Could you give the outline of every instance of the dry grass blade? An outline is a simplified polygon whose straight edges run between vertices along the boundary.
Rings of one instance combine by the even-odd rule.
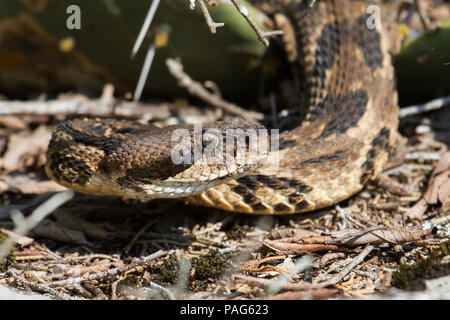
[[[146,17],[143,25],[142,26],[137,39],[133,47],[131,57],[134,58],[140,47],[150,26],[160,2],[160,0],[153,0]]]
[[[247,8],[244,6],[242,4],[239,0],[231,0],[232,2],[239,11],[241,14],[255,31],[257,35],[259,40],[267,47],[269,46],[269,42],[267,38],[277,35],[282,35],[284,31],[278,30],[266,32],[265,32],[260,29],[255,22],[251,17]]]
[[[138,82],[133,96],[133,99],[135,102],[140,100],[143,90],[149,74],[150,70],[155,54],[156,50],[155,45],[153,42],[149,47],[147,52],[141,72],[139,76]]]
[[[17,217],[15,221],[17,225],[13,232],[20,235],[24,235],[38,225],[38,223],[60,206],[71,199],[73,198],[74,192],[70,190],[62,192],[56,194],[34,210],[28,218],[24,218],[20,212],[17,212]],[[0,244],[0,259],[7,255],[13,244],[12,240],[8,238]]]
[[[313,263],[313,259],[311,255],[307,255],[302,257],[297,261],[295,263],[290,269],[285,272],[287,273],[282,274],[273,281],[272,282],[267,289],[267,293],[271,294],[275,294],[279,292],[283,288],[285,284],[290,282],[293,276],[304,271],[310,267]]]
[[[450,96],[446,96],[446,97],[436,99],[423,104],[420,104],[407,107],[401,108],[399,112],[399,117],[402,118],[409,116],[418,114],[441,108],[444,106],[448,105],[450,102]]]
[[[197,0],[197,1],[200,5],[200,6],[202,13],[204,16],[207,24],[210,29],[211,33],[215,34],[216,32],[216,28],[219,28],[224,26],[224,23],[218,23],[214,22],[204,2],[204,0]]]
[[[164,103],[157,105],[152,105],[133,102],[122,101],[120,102],[113,99],[93,99],[88,101],[84,101],[74,98],[67,98],[69,99],[38,101],[0,101],[0,115],[50,115],[54,116],[61,115],[70,115],[100,117],[114,117],[130,119],[138,119],[142,118],[159,120],[169,118],[171,111],[176,108],[168,103]]]

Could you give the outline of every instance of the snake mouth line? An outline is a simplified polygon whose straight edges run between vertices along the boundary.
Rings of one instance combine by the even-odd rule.
[[[190,179],[182,179],[174,177],[169,178],[163,181],[147,181],[149,182],[141,181],[131,187],[135,193],[137,198],[143,198],[142,193],[147,194],[144,198],[148,199],[163,198],[179,198],[186,197],[198,194],[206,190],[217,186],[227,182],[233,179],[236,179],[245,176],[252,171],[250,168],[236,168],[232,171],[223,170],[217,173],[209,175],[208,177],[203,176],[198,179],[188,178]],[[129,190],[126,190],[125,194],[130,194]]]

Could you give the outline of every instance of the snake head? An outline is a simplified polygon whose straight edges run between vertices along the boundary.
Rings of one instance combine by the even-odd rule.
[[[183,197],[195,194],[222,183],[245,175],[262,165],[269,151],[267,131],[261,126],[251,124],[240,118],[230,118],[229,120],[204,124],[190,124],[176,125],[159,128],[128,121],[89,119],[67,121],[58,126],[52,136],[47,155],[46,173],[55,181],[67,187],[83,193],[134,198],[145,200],[155,198]]]

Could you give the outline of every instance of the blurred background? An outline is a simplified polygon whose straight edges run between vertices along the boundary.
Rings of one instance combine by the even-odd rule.
[[[134,91],[149,43],[156,42],[157,51],[144,92],[144,97],[174,97],[179,90],[174,79],[168,72],[164,60],[169,57],[180,57],[188,73],[196,80],[213,80],[227,97],[243,101],[256,94],[261,71],[259,61],[266,50],[248,24],[230,3],[209,9],[216,21],[225,22],[226,28],[220,28],[216,34],[211,33],[198,7],[193,12],[189,8],[189,2],[185,0],[168,0],[162,1],[141,48],[134,60],[130,58],[132,48],[151,3],[147,0],[124,1],[110,0],[93,1],[85,0],[72,1],[66,0],[0,0],[0,94],[9,99],[32,99],[44,92],[49,97],[68,90],[94,96],[99,95],[105,82],[113,84],[118,96]],[[80,29],[70,30],[66,24],[74,22],[72,12],[66,13],[70,5],[77,5],[80,9]],[[252,9],[251,13],[259,24],[263,21],[264,16]]]
[[[90,1],[86,0],[2,0],[0,4],[0,93],[4,99],[33,99],[44,93],[49,99],[60,92],[72,91],[98,97],[105,82],[113,84],[119,97],[134,91],[148,46],[154,41],[158,49],[143,93],[145,98],[173,98],[177,96],[188,97],[168,72],[164,62],[167,57],[180,57],[187,73],[194,79],[201,81],[213,80],[225,97],[239,103],[255,103],[255,98],[262,95],[261,84],[272,74],[281,70],[276,59],[261,60],[275,48],[266,49],[236,9],[228,1],[219,1],[218,5],[208,9],[216,22],[225,22],[225,27],[217,29],[216,35],[211,33],[198,5],[194,11],[189,10],[189,2],[185,0],[165,0],[161,2],[140,51],[134,59],[130,58],[131,50],[152,1],[146,0],[123,1],[115,0]],[[427,101],[450,93],[450,7],[447,1],[422,0],[421,4],[434,31],[425,36],[420,18],[410,1],[395,1],[397,19],[402,25],[401,31],[407,39],[396,61],[400,102],[403,105]],[[72,12],[67,14],[67,8],[73,4],[80,8],[80,29],[69,30],[67,23],[73,22]],[[265,27],[266,18],[263,12],[254,9],[246,3],[251,15],[259,26]]]

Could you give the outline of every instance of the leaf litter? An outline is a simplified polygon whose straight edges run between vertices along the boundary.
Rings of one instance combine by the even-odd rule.
[[[0,260],[0,288],[14,288],[56,299],[274,299],[338,299],[356,297],[391,299],[413,297],[450,298],[436,289],[450,275],[450,183],[450,165],[448,113],[443,109],[401,119],[399,137],[395,150],[381,175],[365,187],[363,191],[336,206],[309,213],[289,216],[252,216],[187,205],[175,200],[156,200],[146,203],[129,200],[94,197],[79,194],[50,212],[27,234],[16,233],[17,227],[34,214],[42,204],[65,189],[46,178],[43,168],[45,153],[55,121],[65,119],[65,114],[0,115],[0,247],[9,244]],[[147,105],[130,115],[128,105],[124,117],[138,118],[142,121],[155,120],[157,125],[172,123],[180,108],[166,103],[162,105]],[[216,120],[223,113],[186,106],[190,120]],[[414,15],[410,27],[420,29],[420,20]],[[441,14],[443,9],[429,10],[430,17]]]

